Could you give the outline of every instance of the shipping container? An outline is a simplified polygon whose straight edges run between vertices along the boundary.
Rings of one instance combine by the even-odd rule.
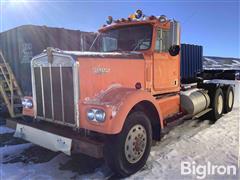
[[[181,44],[181,82],[183,83],[187,83],[194,82],[196,79],[197,74],[201,73],[203,70],[203,47],[198,45],[185,44]]]
[[[61,28],[54,28],[43,26],[25,25],[0,33],[0,48],[2,51],[6,60],[7,60],[11,67],[24,94],[25,95],[31,95],[32,90],[31,85],[31,79],[30,62],[33,56],[40,54],[42,51],[48,47],[58,48],[62,50],[77,51],[87,51],[90,47],[96,36],[96,33],[87,32],[83,32],[78,30],[72,30]],[[91,49],[94,50],[94,47]]]

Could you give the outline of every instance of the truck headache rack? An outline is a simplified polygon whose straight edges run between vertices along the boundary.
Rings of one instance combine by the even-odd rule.
[[[21,99],[23,95],[14,75],[9,65],[6,61],[1,50],[0,51],[0,99],[2,99],[7,108],[10,115],[13,118],[17,117],[22,116],[22,108]]]

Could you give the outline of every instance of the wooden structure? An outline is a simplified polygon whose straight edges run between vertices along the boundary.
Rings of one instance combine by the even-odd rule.
[[[22,96],[23,96],[20,88],[12,71],[11,68],[4,57],[2,52],[0,49],[0,99],[2,99],[8,110],[10,116],[13,118],[17,117],[22,116],[22,107],[21,100]]]

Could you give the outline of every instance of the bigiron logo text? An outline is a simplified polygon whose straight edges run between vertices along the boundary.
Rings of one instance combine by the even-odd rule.
[[[212,176],[216,175],[217,176],[236,176],[237,174],[237,167],[233,165],[214,165],[209,162],[208,162],[205,164],[198,164],[194,161],[192,162],[181,162],[181,175],[195,175],[197,179],[204,179],[208,176]]]

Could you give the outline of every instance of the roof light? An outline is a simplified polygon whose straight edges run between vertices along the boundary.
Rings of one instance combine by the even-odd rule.
[[[149,17],[149,20],[153,20],[157,18],[156,17],[152,15]]]
[[[160,22],[166,22],[167,21],[167,17],[164,15],[162,15],[158,18]]]
[[[128,21],[132,21],[133,20],[129,17],[128,16]]]
[[[140,19],[143,15],[142,11],[138,9],[135,13],[135,17],[136,19]]]
[[[106,21],[109,26],[113,21],[113,20],[112,16],[108,16],[108,17],[107,21]]]
[[[122,18],[121,19],[120,21],[122,22],[126,22],[126,19]]]

